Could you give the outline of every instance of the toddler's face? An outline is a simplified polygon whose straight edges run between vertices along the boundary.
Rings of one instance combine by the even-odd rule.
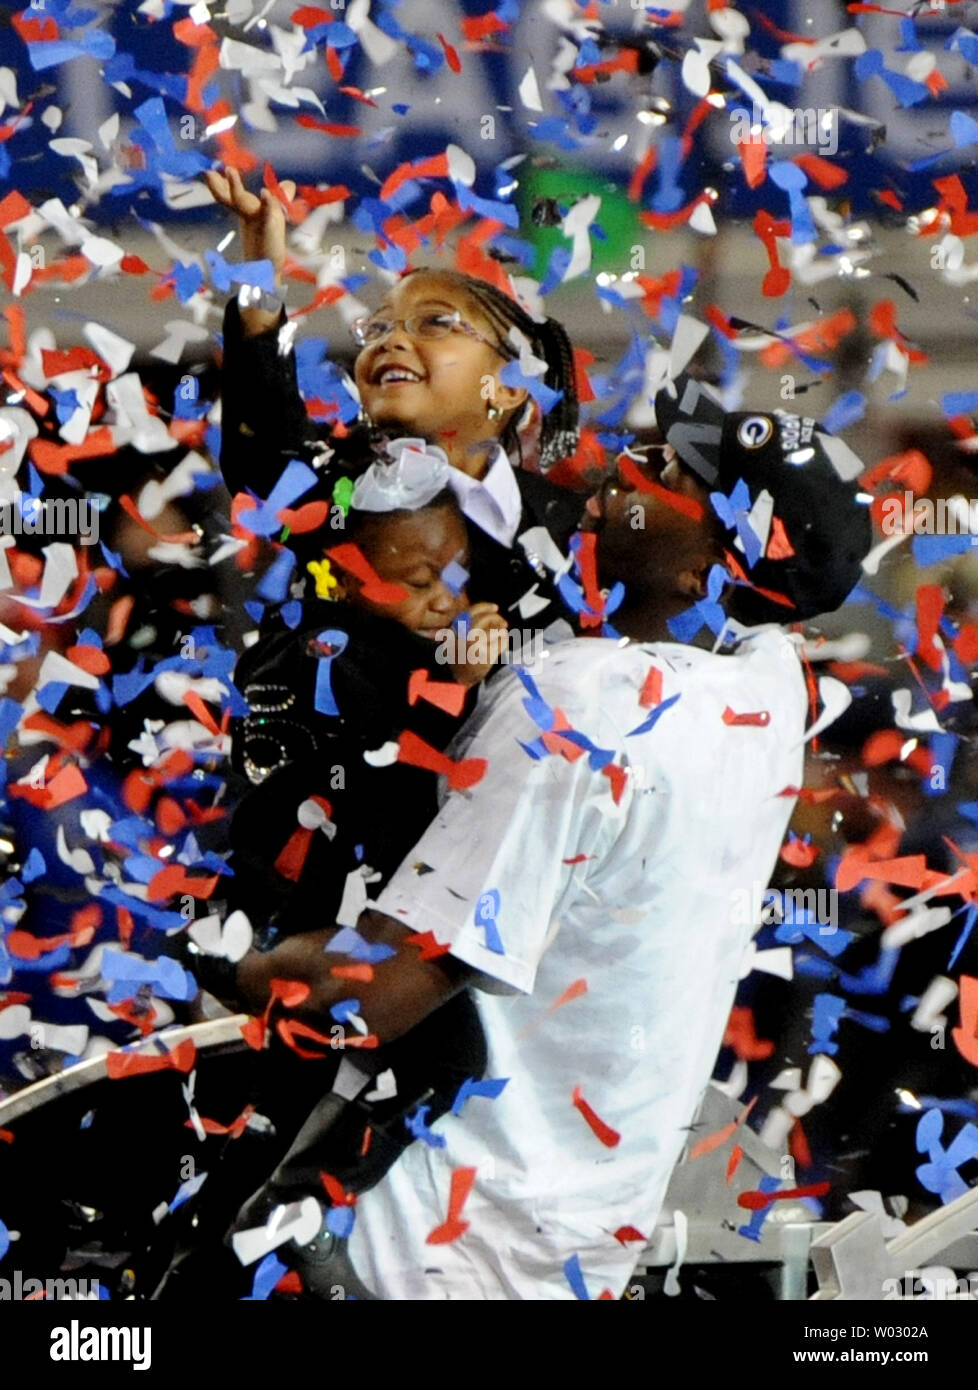
[[[429,640],[440,640],[441,635],[469,605],[465,588],[456,594],[442,576],[445,570],[453,561],[464,568],[468,566],[468,544],[464,521],[450,508],[434,508],[396,519],[371,521],[357,537],[357,544],[380,578],[403,588],[408,596],[396,604],[378,604],[351,590],[349,597],[361,607],[391,618]]]

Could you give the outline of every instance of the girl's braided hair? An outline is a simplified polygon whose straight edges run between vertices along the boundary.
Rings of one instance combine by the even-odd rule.
[[[431,273],[456,285],[477,304],[496,332],[503,350],[514,358],[518,355],[507,337],[513,326],[527,338],[534,354],[548,364],[542,383],[562,396],[541,419],[539,446],[539,466],[544,473],[560,460],[574,453],[579,441],[579,411],[573,350],[564,326],[550,317],[538,322],[511,296],[491,283],[452,269],[429,270],[421,267],[408,274]],[[522,450],[518,420],[523,411],[512,411],[499,438],[503,448],[522,462]]]

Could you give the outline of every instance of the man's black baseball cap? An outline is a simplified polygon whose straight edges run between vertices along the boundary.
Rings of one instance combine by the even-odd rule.
[[[815,420],[781,412],[727,412],[711,387],[684,375],[656,394],[656,417],[662,435],[675,449],[681,461],[714,492],[729,498],[742,478],[753,506],[766,491],[770,498],[771,522],[765,537],[763,553],[751,562],[727,516],[720,515],[730,539],[730,550],[752,587],[739,584],[727,605],[729,615],[744,624],[799,621],[838,608],[862,578],[862,561],[872,547],[871,497],[859,489],[858,478],[865,468],[844,442],[820,429]],[[786,604],[763,594],[762,590],[790,601]]]

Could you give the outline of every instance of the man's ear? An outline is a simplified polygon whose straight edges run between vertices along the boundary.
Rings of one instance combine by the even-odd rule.
[[[497,376],[495,380],[495,393],[494,402],[505,414],[520,408],[529,398],[529,393],[525,387],[514,387],[508,386],[501,382]]]
[[[679,571],[676,577],[676,586],[678,592],[695,600],[704,599],[707,594],[707,584],[710,571],[714,562],[705,558],[700,562],[695,562]]]

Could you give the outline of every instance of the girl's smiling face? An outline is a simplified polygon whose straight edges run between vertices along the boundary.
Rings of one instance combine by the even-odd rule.
[[[509,358],[496,330],[474,300],[450,280],[434,272],[416,272],[396,285],[371,317],[398,321],[385,337],[362,348],[355,362],[355,377],[364,409],[376,425],[403,429],[444,447],[454,465],[477,476],[486,451],[501,433],[508,414],[526,400],[526,390],[504,386],[497,375]],[[403,320],[425,313],[447,313],[455,311],[480,337],[459,329],[435,340],[409,335]],[[493,400],[503,413],[491,421],[486,410]]]
[[[361,597],[358,581],[344,577],[335,596],[348,598],[362,608],[394,620],[424,637],[438,641],[458,616],[469,606],[464,588],[456,595],[442,576],[445,570],[453,561],[466,568],[468,560],[468,540],[464,522],[460,514],[450,507],[424,508],[415,513],[393,517],[382,514],[365,522],[354,539],[380,579],[399,585],[405,592],[405,598],[394,604],[379,604]]]

